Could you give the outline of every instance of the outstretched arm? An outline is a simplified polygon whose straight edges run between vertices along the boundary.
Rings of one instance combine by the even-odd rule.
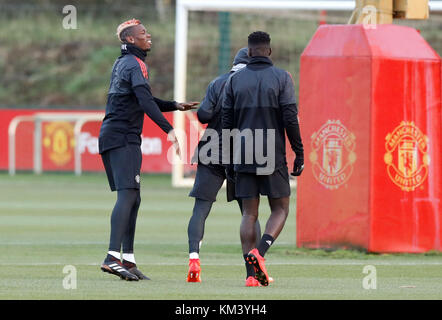
[[[175,101],[167,101],[154,97],[153,97],[161,112],[167,112],[179,110],[180,111],[185,111],[198,108],[195,106],[199,104],[199,102],[195,102],[179,103]]]
[[[170,133],[169,132],[174,129],[161,112],[161,111],[155,100],[151,94],[149,89],[146,85],[141,85],[134,88],[133,89],[137,98],[139,104],[143,110],[148,116],[151,119],[166,133]]]
[[[174,101],[167,101],[154,97],[153,98],[155,102],[158,106],[161,112],[167,112],[179,110],[177,108],[177,103]]]
[[[130,82],[133,91],[140,106],[147,115],[151,119],[166,133],[168,134],[168,140],[173,142],[177,155],[180,156],[180,150],[177,137],[176,137],[172,126],[162,114],[160,108],[157,104],[156,101],[160,102],[160,104],[167,104],[170,109],[171,105],[168,103],[158,99],[157,100],[153,97],[148,83],[140,67],[130,68],[125,75],[125,80]]]

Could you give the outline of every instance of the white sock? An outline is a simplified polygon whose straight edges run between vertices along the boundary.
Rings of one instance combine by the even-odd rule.
[[[112,251],[108,251],[108,255],[109,254],[118,259],[121,260],[121,256],[120,252]]]
[[[193,252],[189,254],[189,259],[199,259],[199,254],[197,252]]]
[[[134,254],[132,253],[123,253],[123,260],[125,260],[131,262],[131,263],[136,264],[135,257],[134,259]]]

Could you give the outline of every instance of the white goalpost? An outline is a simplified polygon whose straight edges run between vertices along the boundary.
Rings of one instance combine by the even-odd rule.
[[[189,13],[193,11],[224,12],[243,12],[241,13],[257,12],[264,13],[268,11],[285,11],[306,10],[319,11],[317,10],[340,11],[351,11],[355,9],[355,0],[343,0],[339,1],[325,0],[308,0],[306,1],[296,0],[192,0],[177,0],[176,7],[175,45],[174,76],[174,100],[182,102],[186,101],[186,89],[188,54],[188,45]],[[194,178],[184,178],[184,163],[175,158],[172,168],[172,185],[175,187],[181,187],[193,185]],[[186,117],[194,117],[191,112],[174,112],[174,128],[184,131],[185,121]],[[433,11],[442,11],[442,1],[430,1],[430,9]],[[180,145],[186,145],[186,142],[180,140]],[[201,92],[205,92],[205,88],[201,88]]]

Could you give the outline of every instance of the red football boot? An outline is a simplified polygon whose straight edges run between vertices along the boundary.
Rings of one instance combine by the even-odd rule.
[[[189,269],[187,278],[187,282],[201,282],[201,273],[200,260],[198,259],[189,259]]]
[[[253,277],[254,276],[250,276],[246,279],[245,284],[245,286],[248,287],[260,287],[261,285],[258,280]]]
[[[268,286],[269,282],[269,278],[265,265],[265,259],[259,254],[258,249],[255,248],[250,251],[247,256],[246,261],[253,264],[255,271],[255,277],[259,282],[262,286]]]

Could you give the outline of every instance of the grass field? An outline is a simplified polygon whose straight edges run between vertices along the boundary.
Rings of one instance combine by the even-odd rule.
[[[420,255],[377,255],[341,250],[330,252],[319,250],[295,249],[295,213],[293,196],[290,216],[282,234],[266,256],[268,269],[275,282],[268,287],[244,288],[245,274],[239,242],[240,215],[235,204],[226,204],[224,190],[219,196],[207,221],[206,233],[201,252],[203,282],[199,284],[186,284],[187,260],[187,225],[194,201],[187,197],[189,189],[171,189],[169,176],[142,176],[142,202],[138,220],[135,249],[138,266],[154,280],[134,283],[122,281],[115,277],[101,272],[99,266],[107,250],[110,216],[116,195],[108,190],[107,182],[104,174],[89,174],[78,177],[68,174],[45,174],[41,176],[22,174],[12,177],[0,172],[0,241],[2,249],[0,288],[0,299],[191,299],[195,300],[218,299],[442,299],[442,255],[435,253]],[[363,290],[363,267],[371,264],[377,269],[377,290]],[[74,265],[77,270],[77,290],[67,290],[62,286],[64,265]],[[262,219],[268,216],[266,201],[262,201]]]

